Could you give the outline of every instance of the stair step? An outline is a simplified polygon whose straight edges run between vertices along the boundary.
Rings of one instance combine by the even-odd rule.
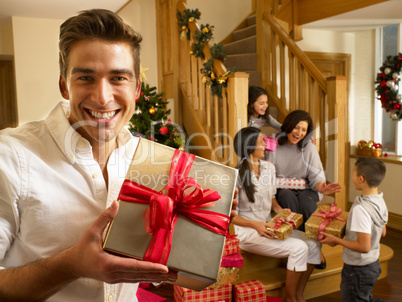
[[[242,251],[244,262],[243,268],[240,269],[239,278],[236,282],[237,283],[253,280],[260,280],[264,285],[268,296],[276,296],[284,298],[285,292],[286,268],[286,259],[280,259],[262,256]],[[341,271],[343,266],[343,262],[341,258],[343,247],[337,246],[332,248],[324,244],[322,249],[327,261],[327,268],[323,270],[319,270],[315,269],[312,274],[306,287],[304,295],[305,299],[309,299],[335,292],[340,290]],[[393,250],[388,246],[381,244],[380,255],[380,261],[383,272],[378,279],[386,277],[388,270],[388,260],[393,257]]]
[[[234,41],[240,40],[251,36],[255,36],[256,34],[256,24],[249,26],[239,30],[235,31],[232,33],[232,37]]]
[[[244,54],[240,54],[228,55],[225,61],[225,66],[228,68],[236,68],[238,72],[239,71],[256,70],[257,70],[257,64],[258,58],[257,53],[248,53]]]
[[[261,76],[261,75],[260,71],[256,70],[251,70],[247,71],[244,72],[247,72],[249,75],[249,86],[260,86]]]
[[[252,16],[247,17],[247,22],[248,26],[255,25],[256,23],[256,15],[252,15]]]
[[[225,51],[227,55],[235,54],[250,53],[256,53],[256,36],[252,36],[247,38],[230,43],[223,46],[223,50]]]

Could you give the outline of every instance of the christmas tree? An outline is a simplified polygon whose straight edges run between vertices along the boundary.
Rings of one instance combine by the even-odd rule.
[[[136,110],[129,122],[129,131],[135,136],[143,137],[168,146],[184,150],[184,141],[178,133],[177,128],[172,123],[168,116],[170,114],[170,110],[165,110],[168,103],[164,98],[162,93],[156,93],[156,87],[151,87],[142,80],[140,96],[136,101]]]

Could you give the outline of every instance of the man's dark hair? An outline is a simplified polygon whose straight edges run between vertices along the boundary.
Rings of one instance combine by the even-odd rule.
[[[70,17],[60,26],[59,45],[59,56],[60,74],[65,77],[67,76],[68,58],[72,45],[78,41],[87,40],[93,40],[98,39],[113,42],[124,42],[131,46],[133,60],[134,64],[133,68],[135,73],[136,78],[138,81],[140,69],[140,59],[139,55],[140,45],[142,38],[140,34],[136,32],[116,14],[108,10],[100,9],[81,11],[77,16]]]
[[[386,168],[384,163],[380,159],[373,157],[360,157],[356,160],[355,167],[356,165],[357,175],[359,176],[363,176],[365,179],[369,187],[378,187],[384,179],[386,172]]]

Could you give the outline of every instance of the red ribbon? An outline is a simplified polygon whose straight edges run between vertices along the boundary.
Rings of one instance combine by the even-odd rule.
[[[171,165],[168,184],[164,189],[159,192],[127,179],[123,183],[118,199],[129,202],[141,203],[145,203],[150,205],[145,212],[143,217],[145,222],[147,232],[153,235],[152,240],[144,256],[143,260],[159,263],[166,264],[170,253],[174,229],[179,214],[199,225],[204,227],[216,233],[226,236],[230,220],[229,216],[223,214],[201,209],[201,207],[209,207],[215,205],[215,201],[221,198],[217,192],[209,189],[203,190],[196,180],[187,176],[194,160],[195,156],[191,154],[177,150],[175,150]]]
[[[326,227],[329,225],[332,220],[336,219],[345,222],[347,221],[343,218],[339,217],[339,215],[343,212],[342,209],[338,208],[336,204],[332,204],[329,212],[325,210],[321,209],[320,212],[323,214],[313,213],[312,216],[315,216],[323,218],[324,220],[319,226],[317,238],[318,240],[322,240],[325,236],[321,233],[324,232]]]
[[[276,229],[278,229],[281,225],[285,223],[291,225],[294,231],[296,228],[296,226],[293,220],[291,219],[294,217],[295,213],[291,213],[287,217],[279,216],[281,217],[276,217],[273,219],[276,223],[277,222],[273,228]]]

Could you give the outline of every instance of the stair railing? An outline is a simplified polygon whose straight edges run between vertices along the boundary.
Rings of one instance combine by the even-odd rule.
[[[232,166],[236,166],[238,159],[233,150],[233,139],[238,130],[247,125],[248,80],[249,74],[242,72],[229,73],[227,81],[227,87],[222,89],[222,98],[212,94],[211,90],[207,83],[204,83],[203,76],[200,71],[203,66],[203,60],[190,54],[191,42],[186,39],[179,41],[179,69],[178,80],[180,88],[179,98],[182,109],[182,122],[188,136],[187,143],[187,147],[189,151],[205,158],[209,159]],[[222,61],[215,59],[213,65],[213,71],[217,78],[226,74],[227,70]],[[195,31],[199,30],[199,25],[195,22],[191,22],[188,26],[190,32],[191,40],[193,40]],[[205,62],[211,58],[209,43],[206,43],[203,50],[205,57]],[[177,2],[177,9],[181,14],[187,8],[183,2]]]
[[[271,14],[272,10],[270,1],[262,0],[256,0],[257,22],[257,40],[258,68],[261,72],[261,86],[268,91],[270,99],[279,110],[279,118],[280,122],[290,111],[301,109],[309,112],[313,120],[315,128],[315,138],[322,162],[329,180],[338,182],[344,187],[343,191],[335,196],[337,202],[344,210],[347,202],[347,191],[345,187],[347,178],[348,169],[346,151],[347,153],[347,114],[347,97],[346,78],[337,76],[325,79],[320,71],[290,37]]]

